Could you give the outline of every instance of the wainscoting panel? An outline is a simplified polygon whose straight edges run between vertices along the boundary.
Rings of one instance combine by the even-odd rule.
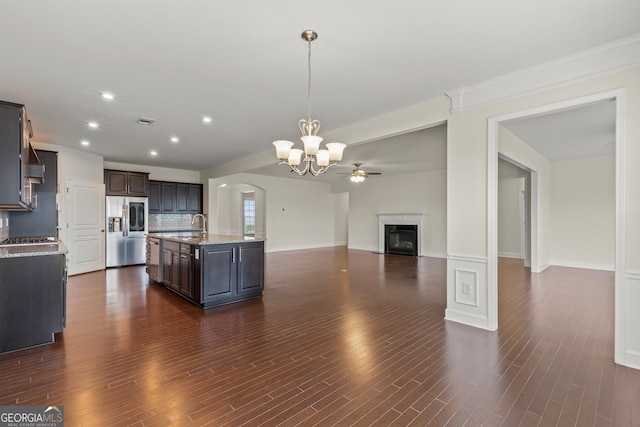
[[[456,303],[470,305],[476,307],[478,306],[478,301],[477,297],[478,293],[477,286],[477,272],[468,270],[456,269],[455,272],[455,278],[456,292],[455,297]]]
[[[488,330],[487,267],[487,259],[482,257],[454,255],[449,254],[447,258],[447,307],[444,319]]]

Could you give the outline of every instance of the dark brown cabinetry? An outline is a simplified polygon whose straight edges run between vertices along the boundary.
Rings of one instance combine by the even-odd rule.
[[[150,181],[149,208],[149,213],[185,213],[189,214],[202,213],[202,184],[181,183],[160,181]]]
[[[58,238],[57,182],[57,164],[58,156],[56,152],[41,150],[36,150],[37,156],[45,168],[44,182],[40,184],[32,184],[32,196],[37,202],[31,211],[14,211],[9,213],[10,223],[9,237],[48,236]]]
[[[0,325],[0,353],[54,342],[54,334],[62,331],[65,326],[66,306],[66,258],[64,254],[48,254],[17,257],[0,258],[0,311],[2,318]]]
[[[176,199],[176,192],[175,185],[169,182],[154,181],[150,181],[149,186],[150,190],[149,195],[149,213],[175,213]]]
[[[212,307],[261,296],[264,288],[264,241],[259,241],[195,245],[183,243],[155,236],[148,239],[158,239],[162,250],[161,263],[162,279],[158,280],[153,278],[151,268],[153,261],[148,262],[150,278],[162,283],[169,289],[183,296],[192,302],[204,308]]]
[[[251,242],[247,243],[223,244],[202,246],[199,266],[196,262],[196,268],[201,276],[201,286],[197,290],[197,303],[206,308],[260,296],[264,288],[264,251],[263,242]]]
[[[149,186],[148,173],[111,170],[104,170],[104,177],[106,195],[127,196],[133,196],[144,197],[149,196]]]
[[[33,209],[33,201],[31,195],[31,189],[33,182],[41,182],[44,171],[30,143],[31,129],[24,105],[0,101],[0,183],[0,209],[23,210]],[[31,176],[39,179],[32,181]]]
[[[163,241],[162,258],[163,283],[169,288],[184,295],[189,298],[193,298],[193,248],[191,245],[168,241]]]

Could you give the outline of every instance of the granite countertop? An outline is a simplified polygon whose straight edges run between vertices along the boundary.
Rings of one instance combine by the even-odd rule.
[[[181,228],[172,227],[170,228],[157,228],[150,230],[149,231],[150,234],[165,233],[198,233],[202,232],[202,228]]]
[[[66,254],[69,252],[63,242],[59,241],[55,243],[41,244],[13,245],[11,246],[0,246],[0,258],[24,257],[29,256],[38,256],[62,254]]]
[[[247,239],[241,235],[230,235],[206,233],[192,233],[189,232],[185,233],[149,233],[149,237],[154,237],[165,240],[170,241],[198,246],[207,245],[211,245],[229,243],[250,242],[254,241],[258,242],[266,240],[262,238]]]

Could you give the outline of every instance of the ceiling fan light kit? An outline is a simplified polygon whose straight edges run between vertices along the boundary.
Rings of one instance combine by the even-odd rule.
[[[356,183],[360,183],[364,181],[368,177],[371,175],[382,175],[382,172],[367,172],[359,168],[363,163],[354,163],[355,168],[349,173],[340,173],[338,174],[350,175],[350,181]]]
[[[342,158],[343,152],[346,145],[338,142],[326,143],[326,149],[321,149],[320,145],[323,139],[317,135],[320,125],[320,121],[311,119],[311,42],[317,39],[318,36],[316,32],[311,30],[305,30],[301,35],[302,39],[308,42],[308,94],[307,98],[308,108],[308,118],[299,120],[299,127],[302,134],[301,139],[303,143],[304,150],[293,148],[294,143],[286,140],[278,140],[273,142],[280,164],[284,164],[289,166],[291,170],[301,176],[310,173],[315,176],[325,173],[330,167],[336,165]],[[303,152],[305,165],[303,168],[299,168]],[[318,169],[314,168],[313,163],[317,163]]]

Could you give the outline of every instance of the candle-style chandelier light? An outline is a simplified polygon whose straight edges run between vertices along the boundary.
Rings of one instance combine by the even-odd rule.
[[[277,158],[280,160],[280,164],[284,164],[289,166],[291,170],[301,176],[310,173],[315,176],[325,173],[330,167],[338,163],[342,158],[343,151],[346,145],[338,142],[326,143],[326,149],[320,149],[320,143],[324,139],[317,135],[320,125],[320,121],[311,119],[311,42],[317,39],[318,35],[315,31],[309,30],[305,30],[301,35],[302,39],[308,42],[308,92],[307,96],[308,112],[307,119],[300,119],[299,126],[302,135],[301,139],[304,146],[304,151],[293,147],[294,143],[287,140],[280,140],[272,142],[276,149]],[[305,165],[302,169],[299,168],[303,151],[305,155],[304,159]],[[314,169],[313,162],[317,163],[318,169]]]

